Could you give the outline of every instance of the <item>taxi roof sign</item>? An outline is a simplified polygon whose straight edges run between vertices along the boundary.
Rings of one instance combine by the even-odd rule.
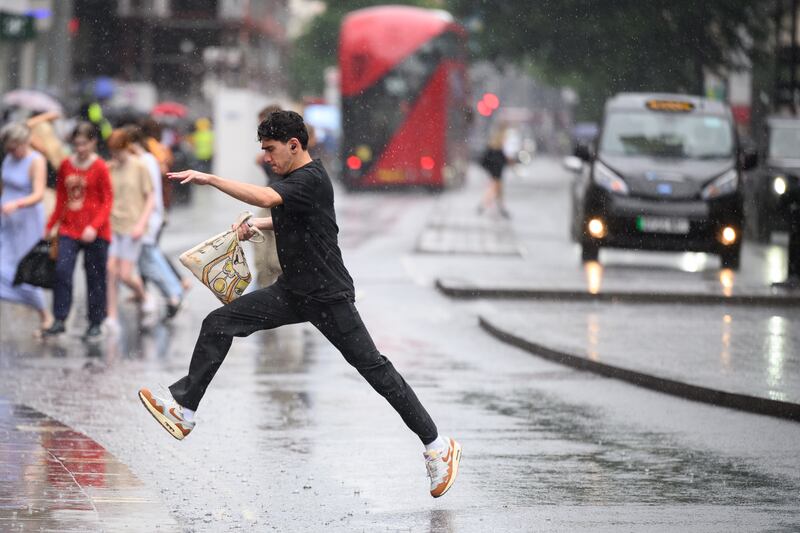
[[[655,111],[672,112],[690,112],[694,110],[696,106],[690,101],[670,100],[652,99],[646,101],[646,107],[651,110]]]

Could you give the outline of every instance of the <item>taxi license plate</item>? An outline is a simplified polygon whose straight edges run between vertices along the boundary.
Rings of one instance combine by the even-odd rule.
[[[655,217],[638,216],[636,220],[636,226],[639,231],[653,233],[684,234],[688,234],[690,227],[689,220],[685,218]]]

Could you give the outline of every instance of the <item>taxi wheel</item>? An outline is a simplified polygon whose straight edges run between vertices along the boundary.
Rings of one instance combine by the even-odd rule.
[[[740,264],[740,248],[735,250],[727,251],[720,254],[721,268],[727,268],[733,270],[739,270]]]
[[[583,262],[597,261],[599,257],[599,245],[589,242],[581,242],[581,256]]]

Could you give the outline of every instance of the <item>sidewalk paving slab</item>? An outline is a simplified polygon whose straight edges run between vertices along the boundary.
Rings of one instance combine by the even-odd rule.
[[[77,532],[110,531],[156,531],[171,532],[180,530],[159,499],[123,464],[92,439],[27,406],[13,403],[0,397],[0,531],[73,531]]]

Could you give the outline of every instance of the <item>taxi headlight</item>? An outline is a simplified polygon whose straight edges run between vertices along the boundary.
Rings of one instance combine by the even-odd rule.
[[[701,194],[702,198],[707,200],[733,193],[737,190],[739,178],[738,173],[735,169],[730,169],[715,179],[710,183],[704,187]]]
[[[788,190],[788,185],[785,177],[780,175],[774,177],[773,182],[773,189],[776,194],[780,196],[784,194]]]
[[[611,192],[618,194],[625,195],[629,195],[629,188],[623,179],[613,171],[601,162],[597,161],[594,163],[593,176],[594,182],[601,187]]]

